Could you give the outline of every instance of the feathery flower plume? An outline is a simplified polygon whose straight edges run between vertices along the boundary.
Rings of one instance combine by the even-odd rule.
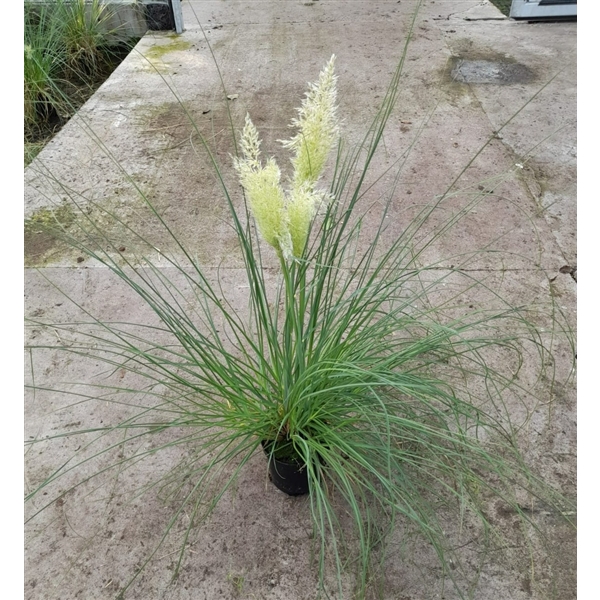
[[[235,167],[238,172],[241,184],[247,192],[250,208],[255,219],[261,235],[278,253],[282,252],[280,239],[285,239],[287,235],[285,208],[285,196],[280,183],[280,170],[273,158],[269,159],[264,167],[261,166],[258,133],[248,115],[242,135],[241,146],[244,158],[235,160]]]
[[[298,188],[293,188],[290,193],[290,197],[286,207],[287,211],[287,220],[292,246],[292,252],[293,256],[298,257],[302,255],[312,220],[316,214],[318,204],[320,204],[323,194],[311,190],[310,187],[305,185]]]
[[[294,150],[296,154],[292,160],[294,171],[290,192],[286,195],[280,183],[281,173],[274,159],[270,158],[263,168],[260,158],[260,142],[257,131],[248,115],[241,135],[241,149],[243,158],[233,160],[242,185],[247,193],[250,207],[262,237],[286,260],[301,257],[305,247],[311,223],[321,205],[328,200],[327,194],[314,188],[339,132],[336,102],[336,77],[334,73],[334,55],[321,72],[318,81],[311,85],[298,111],[299,116],[291,124],[299,129],[297,135],[283,143],[284,147]]]
[[[310,88],[298,111],[298,118],[292,120],[292,126],[298,128],[298,133],[291,139],[283,142],[284,147],[289,148],[295,151],[295,155],[292,161],[294,168],[294,188],[307,184],[314,185],[320,176],[325,165],[326,160],[339,133],[339,125],[336,102],[337,96],[336,82],[337,78],[334,73],[335,54],[321,72],[317,83],[310,84]]]

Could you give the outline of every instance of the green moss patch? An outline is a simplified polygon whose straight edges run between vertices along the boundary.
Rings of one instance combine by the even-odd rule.
[[[164,56],[173,52],[182,51],[190,49],[193,45],[188,41],[182,40],[177,36],[169,36],[167,44],[153,45],[144,55],[152,64],[162,62]]]
[[[61,235],[76,221],[72,206],[64,203],[56,207],[52,208],[45,207],[37,211],[29,218],[24,221],[24,242],[25,264],[29,266],[38,263],[52,250],[56,249],[61,243]]]

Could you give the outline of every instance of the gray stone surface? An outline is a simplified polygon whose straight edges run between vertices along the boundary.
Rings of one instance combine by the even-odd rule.
[[[183,4],[186,31],[180,36],[149,32],[127,59],[26,171],[25,216],[35,222],[70,196],[100,225],[127,259],[149,252],[126,228],[131,224],[165,254],[178,255],[178,248],[139,198],[145,193],[172,229],[213,277],[221,276],[225,292],[242,311],[245,303],[244,277],[220,187],[189,117],[211,145],[231,190],[238,190],[231,166],[232,140],[227,108],[237,129],[248,111],[263,136],[263,151],[285,164],[286,158],[277,141],[289,135],[288,125],[307,87],[333,52],[336,57],[344,135],[355,142],[377,109],[402,50],[414,3],[385,0],[358,1],[190,0]],[[451,235],[424,256],[448,268],[451,257],[492,244],[504,252],[501,261],[481,255],[467,265],[516,304],[553,299],[573,327],[576,323],[576,23],[526,25],[510,21],[484,0],[424,1],[411,40],[399,97],[374,168],[364,227],[372,226],[392,178],[386,170],[407,155],[394,196],[387,235],[392,240],[414,212],[460,177],[455,189],[465,190],[446,203],[445,211],[457,211],[477,193],[482,201]],[[236,487],[228,492],[206,524],[194,529],[187,561],[178,581],[170,582],[179,538],[169,539],[127,594],[132,598],[194,599],[239,598],[302,600],[316,595],[308,499],[288,498],[267,484],[265,460],[258,453],[242,471]],[[153,473],[167,472],[179,456],[175,449],[123,472],[107,472],[48,508],[27,526],[26,599],[113,598],[152,550],[169,520],[169,501],[153,493],[134,495]],[[152,324],[155,316],[104,268],[35,228],[26,228],[26,316],[51,323],[78,321],[83,309],[102,319]],[[474,581],[473,599],[575,599],[575,534],[555,516],[540,512],[535,518],[548,534],[546,548],[531,542],[536,571],[516,551],[528,542],[513,518],[498,509],[492,516],[512,542],[505,557],[489,556],[482,567],[469,529],[457,534],[465,545],[464,566]],[[26,437],[32,439],[127,418],[128,407],[98,400],[77,404],[66,395],[42,389],[53,387],[82,392],[87,382],[140,386],[132,375],[47,348],[27,353],[26,380],[39,388],[26,397]],[[527,455],[567,496],[575,495],[575,390],[570,383],[556,386],[554,396],[536,405],[513,405],[515,419],[528,421],[521,434]],[[400,523],[381,589],[373,590],[373,597],[398,600],[454,598],[429,548],[404,534]],[[74,454],[82,440],[66,437],[52,443],[29,446],[27,454],[27,487],[35,486]],[[458,63],[523,65],[529,76],[500,84],[458,80],[452,74]],[[29,329],[29,342],[41,346],[76,338],[77,333],[39,326]],[[571,367],[568,348],[558,344],[553,357],[559,382],[567,380]],[[50,497],[78,481],[73,472],[48,490]],[[44,506],[43,493],[27,508],[30,513]],[[103,210],[120,216],[119,227],[103,216]],[[90,473],[104,465],[101,457],[89,464]],[[479,295],[471,300],[482,305],[490,300]],[[63,208],[76,226],[82,222]],[[449,533],[459,526],[449,518]]]

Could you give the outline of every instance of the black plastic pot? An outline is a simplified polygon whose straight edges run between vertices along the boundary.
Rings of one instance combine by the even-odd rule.
[[[303,495],[309,493],[307,470],[305,465],[300,465],[294,462],[286,462],[270,457],[269,462],[269,472],[271,480],[276,487],[287,494],[293,496]]]
[[[291,460],[289,461],[277,459],[271,454],[265,450],[265,442],[262,442],[263,448],[269,461],[269,473],[272,483],[280,490],[291,496],[297,496],[307,494],[309,491],[308,479],[306,466],[297,462]]]

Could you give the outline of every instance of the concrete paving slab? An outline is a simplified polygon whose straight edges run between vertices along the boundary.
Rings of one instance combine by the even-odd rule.
[[[90,222],[68,207],[55,211],[64,198],[74,198],[128,260],[153,252],[128,229],[133,227],[164,253],[181,256],[176,244],[140,199],[143,192],[196,259],[216,278],[218,269],[227,293],[244,309],[244,279],[223,196],[189,115],[210,143],[231,190],[239,190],[231,165],[233,146],[227,108],[238,128],[249,111],[263,138],[263,150],[285,165],[287,158],[276,141],[289,135],[288,125],[307,86],[333,52],[337,55],[340,107],[346,137],[355,142],[377,108],[402,49],[414,3],[378,0],[369,2],[241,0],[190,1],[183,3],[186,31],[180,36],[151,32],[26,171],[26,315],[50,323],[77,321],[84,316],[59,290],[100,319],[151,324],[154,315],[130,291],[84,254],[50,237],[47,222],[57,215],[74,235]],[[440,218],[434,215],[424,230],[429,232],[475,197],[480,201],[473,213],[423,258],[446,267],[454,255],[493,244],[505,253],[502,262],[484,254],[465,264],[516,303],[554,300],[573,328],[576,323],[576,155],[575,151],[576,23],[526,25],[505,19],[488,1],[424,2],[411,41],[399,101],[389,123],[373,177],[389,168],[410,148],[392,203],[387,238],[391,240],[422,205],[447,189],[478,150],[492,139],[456,185],[467,191],[446,201]],[[171,539],[128,593],[128,598],[229,598],[302,599],[315,597],[317,579],[311,564],[310,516],[306,499],[290,499],[266,484],[264,460],[256,455],[206,525],[194,529],[191,552],[179,580],[170,583],[178,542]],[[166,472],[184,456],[175,450],[120,473],[109,472],[68,495],[41,515],[28,529],[26,599],[113,598],[141,563],[168,522],[171,499],[154,494],[134,495],[152,472]],[[479,599],[576,598],[574,533],[553,515],[535,515],[548,533],[549,546],[533,548],[540,566],[533,575],[517,554],[479,564],[471,528],[457,534],[465,545],[464,565],[468,575],[480,574],[472,596]],[[571,496],[575,493],[575,394],[571,383],[556,386],[551,404],[512,407],[516,418],[531,417],[522,437],[527,456],[539,465],[543,475]],[[373,596],[392,599],[453,598],[429,548],[404,533],[400,524],[386,568],[384,586]],[[71,397],[40,389],[26,398],[27,435],[35,438],[125,418],[128,407],[102,401],[74,403]],[[39,387],[81,392],[88,383],[141,385],[135,378],[79,357],[41,348],[27,354],[27,380]],[[28,452],[28,485],[33,485],[70,457],[80,442],[67,437],[57,444],[33,445]],[[458,81],[451,76],[460,61],[499,63],[528,76],[502,85]],[[366,230],[374,224],[392,178],[388,173],[374,184],[365,200]],[[76,332],[36,326],[29,331],[31,344],[52,346],[59,339],[79,339]],[[524,543],[514,518],[497,507],[494,517],[517,547]],[[568,347],[558,345],[553,356],[561,383],[571,374]],[[481,293],[470,300],[475,305],[490,301]],[[224,95],[211,50],[219,66],[226,89]],[[45,498],[39,495],[30,511],[42,507]],[[55,484],[66,489],[76,476]],[[350,576],[345,583],[351,598]]]

